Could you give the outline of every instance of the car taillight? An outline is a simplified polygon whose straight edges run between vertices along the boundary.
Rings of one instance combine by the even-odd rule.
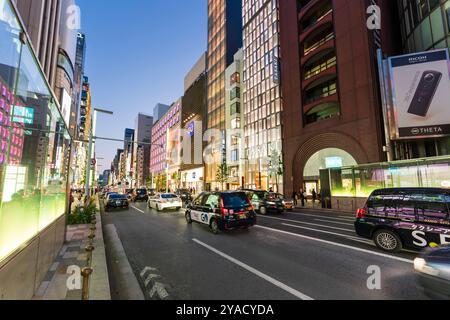
[[[225,209],[224,204],[223,198],[221,198],[220,201],[220,212],[223,217],[224,215],[224,217],[229,215],[229,210]]]
[[[255,209],[249,197],[247,197],[248,202],[250,205],[249,209],[247,210],[251,211],[254,211]]]
[[[357,219],[361,219],[365,217],[366,213],[366,210],[363,208],[357,210],[357,214],[356,215]]]

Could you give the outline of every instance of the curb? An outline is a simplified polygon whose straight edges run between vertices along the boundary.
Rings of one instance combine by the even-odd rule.
[[[96,227],[96,235],[94,243],[95,250],[93,251],[92,260],[92,267],[94,271],[91,278],[90,285],[89,300],[111,300],[111,296],[109,280],[109,276],[106,257],[105,246],[103,235],[103,229],[100,210],[100,206],[98,196],[96,199],[97,210],[96,217],[97,222]]]
[[[120,300],[145,300],[144,295],[137,279],[130,264],[114,224],[109,224],[105,226],[105,238],[108,244],[108,252],[111,260],[115,262],[111,267],[111,271],[115,278],[117,289],[120,295]]]

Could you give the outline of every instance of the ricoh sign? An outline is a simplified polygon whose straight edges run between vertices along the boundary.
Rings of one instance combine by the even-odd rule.
[[[388,102],[389,108],[389,117],[392,139],[408,139],[431,138],[450,136],[450,66],[448,49],[444,49],[388,58],[388,74],[384,82],[390,84],[386,88],[391,98]]]

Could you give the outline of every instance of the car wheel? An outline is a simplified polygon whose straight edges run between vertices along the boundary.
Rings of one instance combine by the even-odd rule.
[[[259,211],[261,215],[266,215],[267,213],[267,209],[264,207],[260,207]]]
[[[186,220],[186,221],[188,224],[192,224],[192,220],[190,212],[186,212],[185,216]]]
[[[395,252],[399,252],[403,247],[402,242],[400,238],[396,233],[389,230],[384,229],[376,231],[373,239],[377,247],[385,251],[395,253]]]
[[[157,210],[158,212],[162,211],[162,210],[159,204],[157,206]]]
[[[216,219],[213,219],[210,224],[210,229],[212,233],[217,235],[219,232],[219,228],[218,223]]]

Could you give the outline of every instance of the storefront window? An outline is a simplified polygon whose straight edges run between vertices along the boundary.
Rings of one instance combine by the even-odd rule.
[[[369,197],[372,192],[378,189],[387,188],[429,187],[430,188],[450,188],[450,158],[438,158],[434,159],[428,158],[421,161],[410,160],[387,164],[381,163],[368,166],[360,166],[330,169],[330,176],[332,192],[332,196],[353,197]]]
[[[0,163],[0,261],[19,248],[65,213],[67,178],[70,138],[57,106],[33,53],[30,45],[20,41],[21,28],[7,0],[0,0],[0,134],[1,140]]]

